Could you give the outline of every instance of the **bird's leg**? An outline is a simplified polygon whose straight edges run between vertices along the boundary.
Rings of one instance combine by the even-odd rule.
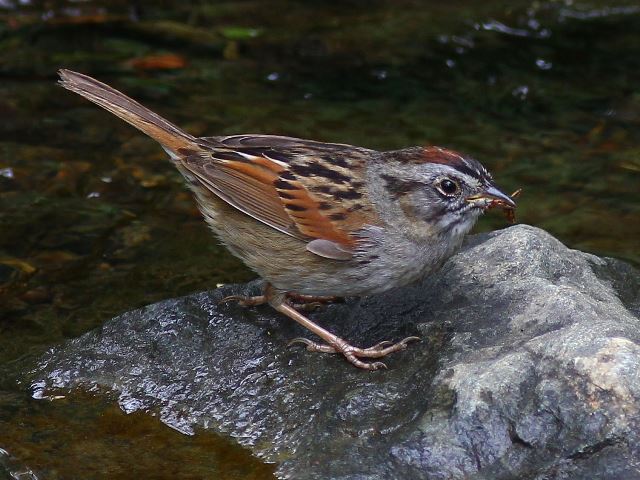
[[[363,362],[358,358],[380,358],[397,351],[404,350],[411,341],[420,341],[419,337],[408,337],[395,344],[389,341],[384,341],[365,349],[354,347],[344,340],[313,322],[299,312],[293,307],[287,303],[287,299],[291,298],[308,302],[327,301],[333,301],[338,297],[317,297],[279,292],[271,284],[267,283],[264,289],[263,295],[249,297],[245,296],[234,295],[223,298],[219,303],[224,303],[234,301],[243,306],[255,306],[268,303],[276,310],[294,320],[324,340],[326,344],[317,343],[304,338],[296,338],[288,344],[304,343],[308,351],[328,353],[340,353],[351,363],[357,367],[368,370],[376,370],[387,367],[383,362]]]
[[[286,302],[287,295],[274,289],[271,285],[267,284],[264,291],[264,296],[272,307],[300,324],[324,340],[326,345],[316,343],[304,338],[296,338],[289,344],[298,343],[304,343],[309,351],[329,353],[341,353],[351,363],[357,367],[369,370],[376,370],[387,367],[383,362],[373,362],[369,363],[361,361],[358,357],[369,358],[380,358],[397,351],[406,349],[407,344],[412,341],[418,341],[419,337],[408,337],[395,344],[387,341],[381,342],[371,347],[363,349],[353,346],[344,340],[313,322],[296,310]]]

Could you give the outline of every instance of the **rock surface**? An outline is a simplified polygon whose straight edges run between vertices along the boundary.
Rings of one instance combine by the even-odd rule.
[[[255,291],[259,285],[233,286],[155,304],[114,318],[103,326],[51,352],[31,375],[35,395],[45,396],[57,388],[107,389],[115,393],[124,411],[150,410],[172,427],[188,433],[203,427],[231,436],[267,461],[278,463],[278,476],[297,479],[497,479],[518,478],[553,479],[640,479],[640,273],[624,263],[571,250],[541,230],[523,225],[470,238],[463,250],[447,262],[441,271],[415,286],[376,297],[351,300],[312,314],[313,318],[341,336],[363,346],[418,333],[423,341],[385,359],[390,370],[372,372],[358,371],[340,357],[310,353],[300,348],[286,349],[288,340],[308,333],[266,307],[217,306],[217,301],[225,295]]]

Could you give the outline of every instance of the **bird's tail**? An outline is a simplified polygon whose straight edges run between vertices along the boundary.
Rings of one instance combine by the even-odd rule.
[[[166,149],[176,154],[180,148],[193,148],[196,138],[122,93],[86,75],[64,69],[58,71],[60,77],[59,84],[65,88],[77,93],[119,117],[140,130],[158,142]]]

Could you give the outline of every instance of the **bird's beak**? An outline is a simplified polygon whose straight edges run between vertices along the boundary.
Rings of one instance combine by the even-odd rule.
[[[482,193],[465,198],[467,202],[488,208],[493,207],[501,207],[509,209],[515,209],[516,205],[515,201],[509,196],[500,191],[497,187],[491,185],[482,192]]]

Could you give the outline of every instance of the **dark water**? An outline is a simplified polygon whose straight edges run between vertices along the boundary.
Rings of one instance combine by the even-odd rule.
[[[41,478],[126,478],[126,465],[133,465],[150,478],[269,478],[271,469],[223,440],[204,434],[185,437],[149,417],[127,417],[111,405],[78,394],[54,403],[33,400],[11,379],[36,355],[57,342],[82,334],[117,313],[159,300],[251,278],[251,273],[212,240],[181,180],[158,146],[109,114],[54,85],[57,68],[64,67],[89,73],[123,90],[195,134],[275,133],[389,149],[430,143],[470,153],[487,165],[507,192],[523,187],[518,220],[546,229],[572,247],[640,264],[640,2],[568,2],[383,1],[69,2],[0,0],[0,364],[4,365],[0,386],[0,444],[13,458],[0,454],[0,472],[30,468]],[[503,227],[505,219],[497,215],[483,218],[478,230]]]

